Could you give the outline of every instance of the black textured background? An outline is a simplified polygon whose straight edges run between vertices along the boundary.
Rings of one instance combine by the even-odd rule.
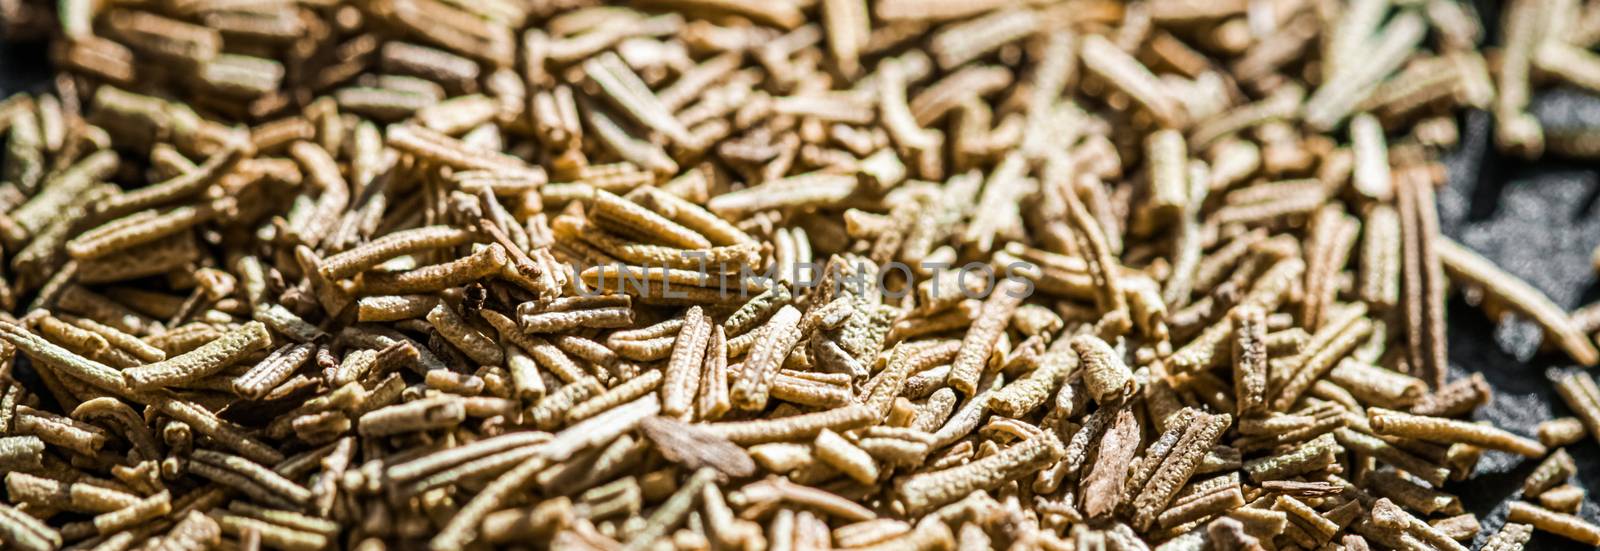
[[[1449,157],[1450,182],[1437,196],[1442,231],[1548,294],[1557,304],[1570,309],[1600,298],[1600,289],[1588,255],[1600,241],[1600,207],[1595,199],[1600,192],[1600,174],[1595,163],[1550,158],[1530,163],[1498,154],[1492,147],[1492,120],[1485,112],[1468,112],[1462,119],[1462,146]],[[1454,378],[1475,372],[1484,374],[1496,391],[1492,402],[1473,417],[1530,437],[1538,421],[1572,414],[1555,394],[1544,372],[1551,368],[1572,368],[1573,362],[1558,353],[1538,353],[1542,332],[1527,320],[1511,319],[1497,326],[1457,294],[1448,301],[1449,357]],[[1515,497],[1535,462],[1501,452],[1487,452],[1474,479],[1446,488],[1461,495],[1468,509],[1484,520],[1484,535],[1494,532],[1505,518],[1504,500]],[[1546,125],[1569,124],[1575,118],[1554,119],[1551,114],[1581,112],[1600,119],[1600,98],[1560,88],[1537,95],[1534,110]],[[1578,484],[1589,490],[1600,484],[1600,449],[1591,438],[1568,448],[1580,465]],[[1538,532],[1529,549],[1584,549],[1582,545]],[[1598,513],[1594,499],[1586,499],[1581,515],[1593,522]]]
[[[1449,184],[1437,194],[1442,231],[1548,294],[1558,304],[1569,309],[1600,299],[1600,284],[1588,259],[1600,240],[1600,166],[1592,161],[1549,158],[1531,162],[1501,155],[1492,148],[1492,118],[1482,112],[1468,112],[1461,117],[1461,146],[1448,156]],[[1476,372],[1484,374],[1496,391],[1492,402],[1473,417],[1530,437],[1538,421],[1572,414],[1554,393],[1544,373],[1551,368],[1572,368],[1572,362],[1559,354],[1539,353],[1540,329],[1522,319],[1495,325],[1476,308],[1454,295],[1447,305],[1449,320],[1449,356],[1453,378]],[[1500,452],[1487,453],[1475,478],[1445,488],[1461,496],[1469,510],[1483,519],[1484,530],[1471,547],[1476,548],[1504,522],[1506,499],[1513,499],[1535,462]],[[1547,128],[1581,126],[1600,127],[1600,98],[1577,90],[1559,88],[1536,93],[1533,110]],[[0,44],[0,98],[17,91],[42,89],[49,76],[42,43]],[[1586,489],[1600,488],[1600,448],[1593,437],[1568,448],[1581,467],[1577,482]],[[1536,533],[1528,549],[1583,549],[1581,545],[1544,533]],[[1477,1],[1476,7],[1485,16],[1490,43],[1497,40],[1495,25],[1499,2]],[[1586,499],[1581,514],[1591,521],[1600,520],[1594,499]]]

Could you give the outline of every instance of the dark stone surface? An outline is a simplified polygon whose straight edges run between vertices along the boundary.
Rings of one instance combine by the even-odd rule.
[[[1600,168],[1594,162],[1554,159],[1531,162],[1499,155],[1492,147],[1492,120],[1485,112],[1471,112],[1461,117],[1462,145],[1449,158],[1450,184],[1438,192],[1441,231],[1550,295],[1556,303],[1569,309],[1600,299],[1600,285],[1588,259],[1600,239]],[[1555,395],[1544,371],[1550,368],[1572,368],[1572,362],[1559,354],[1539,353],[1540,330],[1525,320],[1512,320],[1496,326],[1474,307],[1455,295],[1448,304],[1451,377],[1482,372],[1497,391],[1492,402],[1473,417],[1530,437],[1537,422],[1571,413]],[[1498,451],[1486,454],[1475,479],[1445,488],[1460,495],[1470,511],[1481,517],[1485,528],[1473,547],[1503,524],[1507,500],[1516,498],[1522,480],[1536,463]],[[0,97],[21,90],[39,90],[48,77],[42,44],[0,44]],[[1560,88],[1537,95],[1533,110],[1547,126],[1600,126],[1600,97]],[[1591,437],[1569,449],[1581,467],[1577,483],[1586,488],[1600,487],[1600,448]],[[1536,533],[1529,549],[1583,549],[1581,545],[1543,533]],[[1592,498],[1584,502],[1582,515],[1593,522],[1600,511]],[[1479,1],[1479,11],[1492,19],[1499,9]]]
[[[1492,148],[1492,123],[1487,113],[1473,112],[1462,117],[1462,146],[1449,157],[1450,183],[1438,193],[1441,231],[1548,294],[1557,304],[1570,309],[1600,298],[1589,254],[1600,241],[1600,208],[1595,205],[1599,187],[1595,163],[1556,159],[1529,162],[1500,155]],[[1532,436],[1537,422],[1571,414],[1546,377],[1546,370],[1573,368],[1573,362],[1559,353],[1539,352],[1542,332],[1529,321],[1513,318],[1497,326],[1457,294],[1448,303],[1450,359],[1453,376],[1482,372],[1496,390],[1493,401],[1473,416],[1517,433]],[[1482,517],[1486,535],[1495,532],[1504,520],[1507,499],[1516,499],[1522,480],[1537,462],[1501,452],[1486,453],[1475,478],[1446,488],[1461,495],[1469,510]],[[1547,124],[1570,123],[1575,118],[1600,119],[1600,98],[1565,90],[1556,90],[1539,95],[1534,109]],[[1568,448],[1581,467],[1577,482],[1587,489],[1600,484],[1600,449],[1591,438]],[[1531,549],[1584,549],[1581,545],[1543,533],[1536,533]],[[1591,498],[1583,505],[1582,516],[1596,521],[1596,504]],[[1546,119],[1551,113],[1568,113],[1565,121]]]

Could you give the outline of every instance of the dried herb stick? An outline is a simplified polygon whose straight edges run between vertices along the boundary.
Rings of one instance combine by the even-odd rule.
[[[1520,550],[1534,528],[1593,544],[1600,531],[1573,515],[1585,491],[1568,483],[1582,456],[1562,449],[1600,431],[1600,391],[1586,372],[1549,376],[1571,412],[1526,435],[1465,421],[1494,391],[1480,375],[1450,379],[1443,310],[1449,286],[1539,324],[1554,347],[1585,366],[1596,362],[1594,308],[1572,313],[1439,231],[1434,195],[1459,108],[1492,110],[1498,146],[1521,155],[1583,151],[1583,137],[1542,129],[1527,111],[1530,88],[1548,78],[1595,89],[1595,11],[1572,3],[1510,2],[1502,48],[1485,50],[1472,8],[1454,1],[1287,3],[1265,11],[1241,2],[1032,2],[916,0],[549,2],[188,2],[102,5],[73,1],[1,3],[0,36],[49,36],[58,72],[50,91],[0,99],[0,311],[0,469],[6,470],[0,545],[22,549],[461,549],[513,545],[558,548],[1457,549],[1484,529],[1447,484],[1470,477],[1485,449],[1510,451],[1538,464],[1485,549]]]

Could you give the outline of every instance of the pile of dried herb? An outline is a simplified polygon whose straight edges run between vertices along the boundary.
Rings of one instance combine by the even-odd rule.
[[[1600,545],[1600,528],[1573,515],[1585,498],[1565,447],[1600,433],[1600,386],[1581,371],[1551,375],[1576,417],[1549,421],[1527,436],[1467,420],[1492,392],[1482,377],[1448,378],[1444,301],[1450,288],[1466,291],[1493,315],[1525,315],[1578,364],[1595,365],[1600,305],[1574,314],[1439,232],[1434,196],[1460,108],[1492,110],[1499,147],[1525,155],[1586,152],[1586,136],[1544,132],[1526,109],[1534,79],[1600,89],[1600,2],[1512,0],[1501,47],[1484,52],[1477,14],[1454,0],[1031,0],[643,0],[616,7],[580,0],[61,0],[0,0],[0,25],[14,36],[49,35],[58,75],[50,92],[0,100],[0,226],[3,363],[0,367],[0,547],[28,550],[579,549],[1463,549],[1520,550],[1534,529]],[[1538,461],[1504,527],[1488,536],[1450,489],[1491,449]]]

